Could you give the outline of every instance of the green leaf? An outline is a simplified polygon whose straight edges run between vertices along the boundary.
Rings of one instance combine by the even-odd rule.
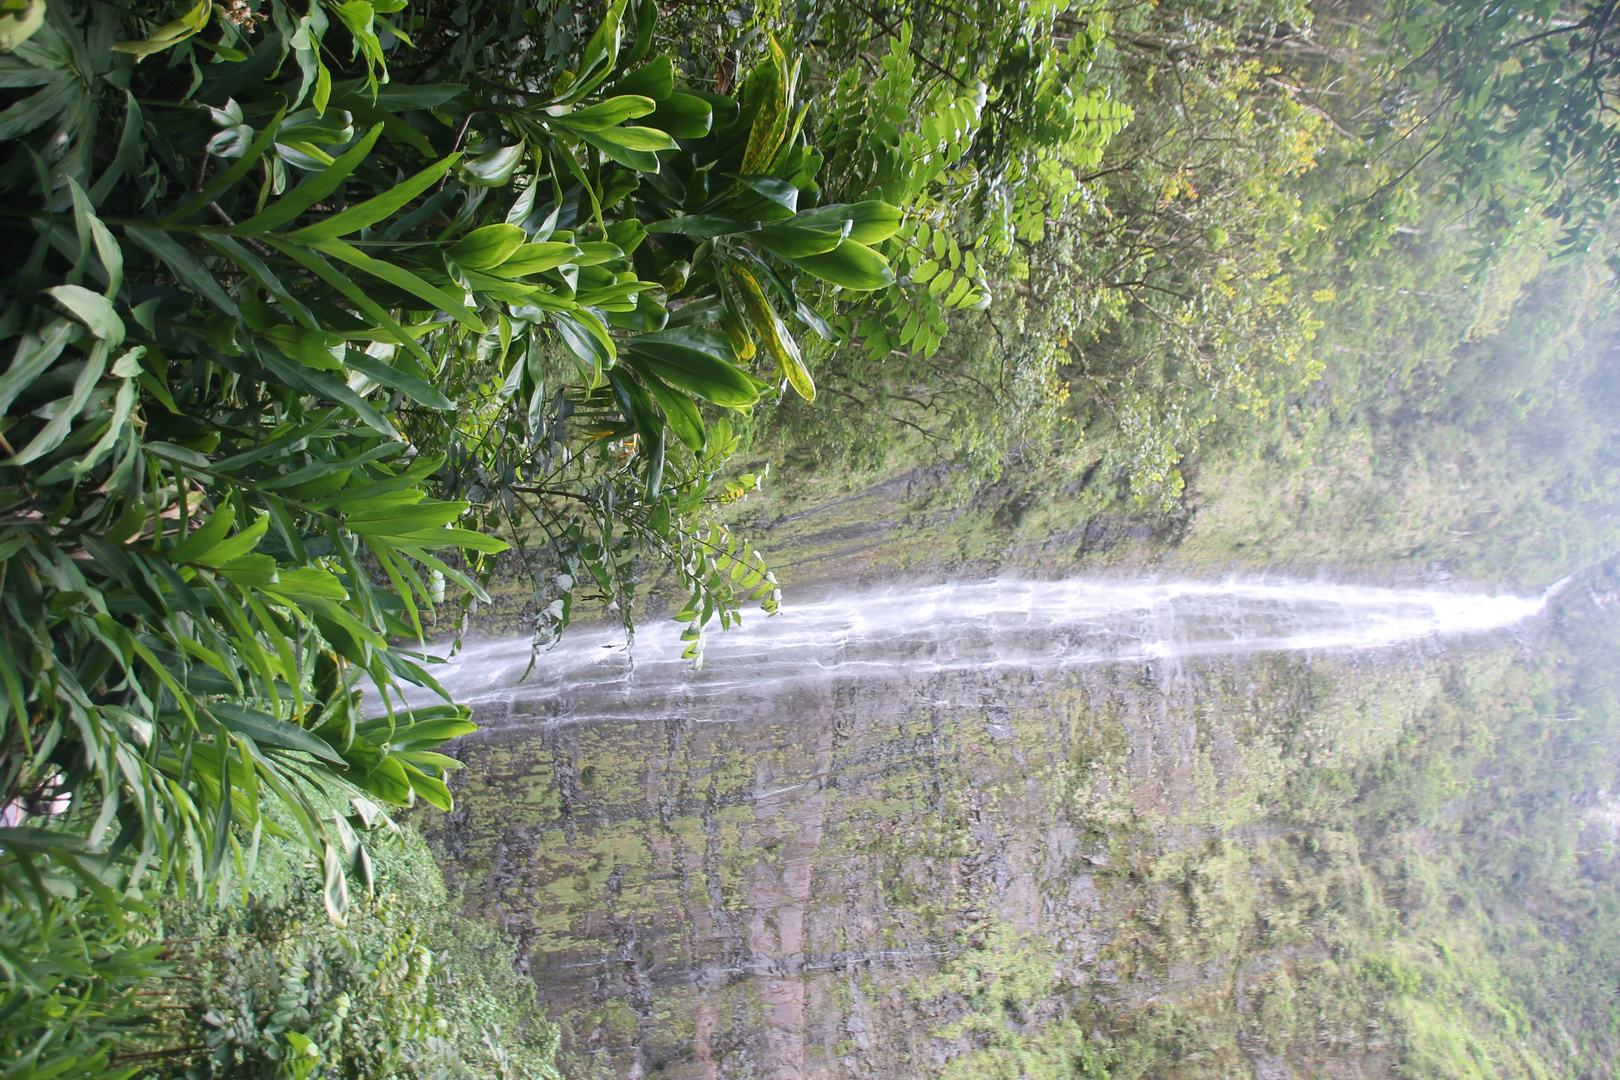
[[[713,124],[713,108],[707,100],[692,94],[674,92],[658,102],[658,106],[651,114],[648,123],[650,127],[660,129],[677,138],[699,139],[709,134]]]
[[[665,132],[645,127],[616,127],[601,131],[583,131],[578,133],[579,138],[593,145],[619,164],[641,172],[658,174],[661,166],[655,152],[662,150],[678,149],[678,145]]]
[[[126,237],[161,260],[183,284],[211,303],[220,312],[235,318],[238,313],[237,305],[221,287],[216,276],[192,253],[181,245],[167,232],[160,229],[125,227]]]
[[[310,245],[316,250],[347,262],[420,298],[436,309],[448,313],[464,326],[478,334],[487,333],[486,325],[458,299],[430,284],[413,273],[401,267],[375,259],[340,240],[328,240]]]
[[[806,401],[815,401],[816,389],[803,360],[797,343],[771,305],[757,279],[746,269],[734,266],[729,269],[730,278],[735,284],[755,338],[763,343],[766,349],[796,392]]]
[[[225,539],[235,519],[236,513],[234,506],[227,502],[214,512],[207,521],[165,554],[171,562],[184,563],[206,554]]]
[[[71,314],[77,318],[97,337],[106,341],[111,348],[115,348],[123,342],[126,327],[107,298],[77,285],[62,285],[43,290]]]
[[[423,378],[405,371],[380,359],[358,351],[351,351],[348,355],[348,366],[360,372],[381,385],[402,391],[415,401],[427,408],[444,411],[454,410],[455,404]]]
[[[752,241],[762,248],[784,259],[796,259],[831,251],[842,243],[844,238],[841,232],[798,227],[790,225],[777,224],[764,226],[749,233],[744,234],[744,238]]]
[[[65,346],[82,335],[83,331],[78,324],[58,317],[41,329],[28,331],[18,340],[10,366],[4,376],[0,376],[0,414],[5,413],[18,394],[29,386],[61,353]]]
[[[619,78],[613,85],[613,92],[622,95],[637,95],[660,101],[670,96],[674,89],[674,72],[670,57],[666,54],[660,54],[632,72]]]
[[[588,131],[599,131],[622,123],[626,120],[648,115],[654,111],[658,104],[650,97],[627,93],[623,93],[587,107],[556,114],[549,117],[551,124],[579,132]]]
[[[312,368],[329,371],[341,371],[346,343],[340,336],[322,331],[313,331],[300,327],[276,323],[259,331],[261,337],[293,359]]]
[[[344,236],[388,218],[428,188],[461,159],[459,153],[444,158],[384,193],[316,223],[281,235],[286,241],[311,244]]]
[[[258,214],[230,230],[233,235],[255,235],[291,222],[307,209],[331,195],[371,153],[383,130],[383,125],[377,123],[357,143],[321,172],[307,178],[296,188]]]
[[[792,258],[791,262],[796,266],[821,279],[853,291],[867,291],[886,287],[895,283],[895,277],[886,259],[878,252],[852,240],[845,240],[834,249],[826,253]]]
[[[622,20],[628,0],[610,0],[602,21],[587,42],[583,52],[579,77],[567,90],[567,100],[577,100],[605,80],[612,70],[617,59],[622,37]]]
[[[191,556],[190,561],[196,564],[212,568],[223,567],[251,554],[263,538],[270,522],[270,516],[261,513],[251,525],[201,554]]]
[[[263,131],[257,136],[241,157],[231,167],[209,182],[202,191],[184,201],[163,219],[165,223],[182,220],[196,213],[218,199],[221,194],[232,185],[241,181],[258,163],[260,157],[274,144],[285,109],[279,108]]]
[[[266,586],[264,591],[277,594],[290,600],[329,600],[340,601],[348,599],[349,595],[336,576],[328,572],[311,568],[295,568],[279,569],[278,580]]]
[[[525,156],[526,144],[521,141],[515,145],[501,148],[463,163],[456,174],[463,182],[473,186],[500,187],[508,183],[521,165]]]
[[[0,140],[14,139],[43,125],[83,98],[83,89],[76,80],[68,76],[60,76],[41,90],[0,113]]]
[[[479,731],[477,724],[463,717],[448,719],[431,719],[418,721],[396,727],[394,733],[389,739],[389,745],[395,748],[420,750],[438,746],[452,739]],[[425,710],[416,710],[417,714]]]
[[[542,272],[573,261],[582,254],[581,249],[570,243],[552,241],[548,242],[524,244],[500,264],[500,276],[516,278]]]
[[[322,896],[327,913],[332,922],[340,927],[345,926],[349,901],[346,875],[342,860],[335,845],[328,843],[324,845],[323,868],[324,878]],[[289,1041],[289,1047],[296,1045]]]
[[[392,760],[399,760],[413,792],[438,809],[448,812],[453,809],[453,799],[447,786],[442,780],[429,776],[410,762],[395,758]]]
[[[620,260],[625,257],[625,252],[615,244],[605,241],[587,241],[576,244],[580,254],[573,260],[575,264],[581,267],[599,265],[603,263]]]
[[[216,702],[204,708],[233,733],[247,736],[260,745],[305,752],[334,764],[343,765],[344,760],[333,747],[304,728],[259,711],[232,704]]]
[[[410,805],[412,798],[412,788],[402,762],[392,756],[384,756],[370,772],[360,777],[352,778],[356,784],[386,802],[402,806]]]
[[[662,380],[647,367],[641,367],[637,372],[648,390],[658,403],[670,428],[679,440],[695,453],[701,453],[707,441],[707,433],[700,410],[691,399]]]
[[[583,310],[571,312],[549,312],[549,319],[572,353],[599,375],[603,369],[612,366],[617,356],[617,350],[606,329],[594,315]]]
[[[491,224],[470,232],[450,248],[448,254],[460,265],[473,269],[489,269],[500,266],[527,242],[527,234],[522,228],[512,224]]]
[[[345,110],[331,110],[329,115],[322,115],[312,108],[292,113],[283,120],[278,135],[278,141],[289,143],[304,143],[320,146],[348,144],[354,137],[351,114]]]
[[[791,182],[767,176],[738,176],[737,182],[781,207],[791,214],[796,212],[800,191]],[[798,225],[802,227],[814,227],[825,231],[829,229],[843,235],[841,226],[836,223],[824,226],[812,223],[796,221],[778,221],[777,224]]]
[[[710,239],[719,236],[748,231],[757,227],[759,222],[711,215],[684,215],[676,217],[657,220],[646,225],[648,233],[683,235],[697,239]]]
[[[270,234],[265,241],[302,264],[318,277],[346,297],[357,307],[377,321],[377,328],[366,332],[367,340],[384,340],[385,334],[394,345],[401,345],[431,363],[428,353],[405,328],[379,304],[336,270],[316,251],[291,244],[281,244],[278,237]],[[369,419],[366,423],[387,434],[393,429],[383,429]]]
[[[752,376],[708,351],[663,336],[669,332],[632,337],[625,344],[627,362],[640,373],[649,373],[669,384],[724,407],[748,408],[758,400],[765,386]]]
[[[898,207],[878,199],[850,204],[833,204],[800,213],[782,224],[812,228],[836,227],[842,222],[850,222],[848,238],[862,244],[873,244],[889,238],[900,228],[904,214]]]

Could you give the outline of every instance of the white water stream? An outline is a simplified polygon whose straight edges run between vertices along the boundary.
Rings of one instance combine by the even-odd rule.
[[[548,720],[574,723],[677,713],[691,720],[725,722],[756,718],[766,699],[796,685],[833,678],[912,678],[933,673],[1013,668],[1059,671],[1081,665],[1139,662],[1274,651],[1320,652],[1374,649],[1427,639],[1482,633],[1507,627],[1538,614],[1562,583],[1538,598],[1296,582],[1249,580],[1162,582],[1000,580],[843,593],[800,605],[788,605],[773,619],[752,612],[738,630],[709,633],[703,671],[681,658],[680,625],[649,619],[627,653],[620,633],[594,627],[572,633],[530,667],[530,644],[526,638],[474,643],[432,671],[458,701],[473,706],[486,727]]]

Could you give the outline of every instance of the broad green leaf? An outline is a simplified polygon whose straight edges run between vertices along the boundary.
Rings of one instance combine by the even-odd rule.
[[[405,774],[405,766],[399,758],[384,758],[363,776],[350,777],[356,786],[395,806],[411,806],[411,789],[410,780]]]
[[[883,201],[871,200],[850,204],[833,204],[800,213],[782,224],[815,228],[837,227],[838,223],[845,221],[850,223],[848,238],[860,244],[873,244],[889,238],[899,229],[904,215],[899,208]]]
[[[105,342],[98,341],[91,350],[88,360],[75,379],[71,394],[52,403],[53,415],[43,428],[19,451],[2,464],[21,465],[37,459],[55,449],[67,438],[76,417],[90,399],[98,381],[105,370],[109,349]]]
[[[617,357],[617,350],[605,327],[589,312],[579,310],[572,312],[553,312],[549,314],[550,321],[573,354],[583,363],[590,366],[597,373],[613,364]]]
[[[580,267],[599,265],[607,262],[620,260],[625,257],[625,252],[615,244],[604,241],[587,241],[576,244],[580,254],[572,261]]]
[[[579,132],[578,137],[592,145],[620,164],[640,172],[658,173],[661,167],[656,151],[679,148],[677,144],[665,132],[645,127],[617,127],[599,131]]]
[[[302,751],[335,764],[342,765],[344,760],[331,746],[308,730],[260,711],[228,703],[213,703],[204,708],[232,732],[247,736],[260,745]]]
[[[265,240],[302,264],[335,288],[364,312],[377,321],[379,333],[367,335],[380,341],[386,335],[392,343],[405,346],[424,360],[432,361],[421,345],[383,308],[312,250],[296,245],[282,244],[275,235],[266,235]]]
[[[414,793],[421,796],[425,801],[441,810],[448,812],[454,808],[451,794],[447,786],[442,780],[429,776],[410,762],[401,760],[400,763]]]
[[[230,187],[244,179],[274,143],[285,110],[281,107],[241,157],[227,170],[207,183],[202,191],[185,200],[163,218],[166,223],[185,219],[205,208]]]
[[[791,182],[767,176],[738,176],[739,183],[781,207],[791,214],[796,212],[800,191]],[[797,225],[804,227],[815,227],[814,223],[795,221],[777,221],[776,224]],[[836,231],[840,227],[833,223],[830,227]]]
[[[683,93],[673,93],[658,102],[658,106],[650,115],[647,125],[664,131],[677,138],[699,139],[709,134],[713,124],[714,111],[709,102],[693,94]]]
[[[71,314],[81,321],[95,336],[106,341],[111,348],[115,348],[123,342],[126,327],[107,298],[77,285],[62,285],[43,290]]]
[[[658,335],[644,335],[626,341],[626,361],[639,372],[650,373],[673,386],[725,407],[748,408],[758,400],[765,387],[757,379],[728,362],[691,346],[656,339]]]
[[[701,453],[707,441],[707,434],[700,410],[691,399],[662,380],[648,368],[643,367],[637,372],[646,387],[658,403],[669,426],[679,440],[695,453]]]
[[[566,88],[566,100],[577,100],[605,80],[612,70],[617,59],[622,39],[622,20],[628,0],[610,0],[602,21],[587,42],[583,52],[579,75],[572,85]]]
[[[806,401],[815,401],[816,390],[796,342],[770,304],[758,280],[745,269],[734,267],[730,271],[755,338],[761,342],[795,391]]]
[[[784,259],[796,259],[831,251],[843,242],[844,237],[840,231],[826,231],[780,224],[766,226],[742,235],[760,247]]]
[[[668,54],[660,54],[632,72],[619,78],[612,85],[613,92],[622,95],[639,95],[658,101],[665,99],[673,92],[675,83],[672,63]]]
[[[474,269],[489,269],[500,266],[527,242],[527,234],[522,228],[512,224],[492,224],[474,230],[452,245],[448,253],[459,265]]]
[[[852,240],[845,240],[834,249],[826,253],[792,258],[792,263],[818,278],[853,291],[867,291],[886,287],[894,283],[895,277],[886,259],[878,252]]]
[[[170,561],[179,563],[191,561],[206,554],[226,539],[237,515],[234,506],[227,502],[221,506],[198,528],[165,554]]]
[[[349,595],[337,577],[329,572],[308,568],[292,568],[279,570],[277,581],[265,586],[265,591],[293,600],[347,600]]]
[[[637,152],[652,152],[679,149],[678,145],[666,132],[652,127],[632,126],[621,126],[581,134],[582,137],[588,134],[592,142],[605,149],[610,145]]]
[[[262,337],[293,359],[312,368],[329,371],[341,371],[346,342],[338,335],[285,324],[275,324],[258,331]]]
[[[235,318],[238,313],[237,305],[223,289],[215,275],[191,252],[174,239],[168,232],[160,229],[125,227],[126,237],[163,261],[182,283],[212,304],[220,312]]]
[[[434,82],[417,84],[394,82],[378,85],[373,93],[366,80],[355,79],[334,83],[332,103],[353,111],[357,105],[373,103],[394,111],[406,111],[432,109],[446,104],[468,89],[464,84]]]
[[[581,249],[570,243],[551,241],[524,244],[500,264],[501,277],[520,277],[545,271],[573,261],[581,255]]]
[[[500,187],[510,182],[525,158],[526,144],[521,142],[465,161],[457,171],[458,178],[469,185],[485,187]]]
[[[346,917],[349,904],[347,880],[343,862],[335,845],[328,843],[324,845],[323,864],[323,881],[322,898],[329,918],[339,927],[346,927]],[[289,1040],[289,1048],[296,1048],[296,1044]]]
[[[657,106],[653,98],[629,93],[623,93],[587,107],[554,114],[549,118],[552,124],[577,131],[599,131],[622,123],[626,120],[648,115],[654,111]]]
[[[83,86],[75,79],[64,75],[55,79],[38,92],[13,105],[0,114],[0,140],[11,140],[42,126],[82,99],[84,95]]]
[[[213,568],[223,567],[251,554],[264,536],[271,519],[267,514],[260,514],[252,524],[200,554],[192,555],[189,560],[196,564]]]
[[[312,108],[298,111],[287,116],[281,124],[278,135],[278,141],[289,143],[304,143],[320,146],[348,144],[353,138],[352,114],[340,109],[332,110],[324,116]]]
[[[449,718],[434,720],[421,720],[397,727],[389,740],[390,746],[413,749],[425,749],[438,746],[452,739],[479,731],[478,724],[464,718]]]
[[[451,547],[491,554],[497,554],[509,549],[510,543],[488,534],[460,528],[444,528],[394,534],[378,534],[381,538],[395,543],[400,546],[433,550]]]
[[[747,83],[748,94],[758,105],[738,172],[745,175],[764,174],[785,137],[792,103],[791,78],[784,51],[773,35],[769,38],[770,56],[755,68]]]
[[[747,231],[758,226],[758,222],[711,215],[685,215],[676,217],[661,219],[647,224],[646,228],[649,233],[661,234],[666,233],[688,236],[697,239],[706,239]]]
[[[65,346],[83,335],[83,329],[76,323],[59,317],[38,330],[25,332],[16,345],[10,367],[0,379],[0,414],[6,412],[17,395],[29,386],[61,353]]]
[[[415,765],[420,768],[431,768],[447,771],[455,771],[464,767],[464,763],[453,757],[428,750],[402,750],[393,752],[404,762]]]

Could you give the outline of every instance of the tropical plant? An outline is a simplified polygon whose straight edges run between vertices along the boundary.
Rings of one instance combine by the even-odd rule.
[[[0,340],[12,345],[0,392],[0,704],[0,904],[56,913],[73,893],[98,899],[112,919],[135,891],[179,887],[210,894],[250,875],[265,834],[290,833],[320,860],[328,913],[343,920],[352,879],[371,880],[364,835],[393,806],[450,806],[444,741],[475,729],[464,707],[407,703],[404,686],[436,692],[425,644],[446,599],[483,600],[494,556],[517,543],[542,590],[542,644],[568,625],[575,591],[594,589],[625,611],[647,563],[670,570],[689,593],[679,613],[697,661],[706,624],[731,624],[745,595],[773,612],[779,595],[764,562],[742,538],[704,519],[710,507],[744,496],[758,478],[721,475],[737,442],[728,418],[791,387],[808,400],[816,391],[792,324],[836,336],[816,302],[849,308],[896,283],[878,244],[902,227],[902,212],[880,199],[827,203],[796,87],[798,64],[773,42],[736,97],[678,89],[670,58],[656,52],[651,0],[615,0],[576,54],[555,48],[553,9],[514,5],[501,32],[457,33],[491,7],[365,2],[174,7],[155,18],[101,4],[47,0],[4,24],[1,243],[15,255],[0,286]],[[10,985],[24,985],[24,963],[3,960]]]

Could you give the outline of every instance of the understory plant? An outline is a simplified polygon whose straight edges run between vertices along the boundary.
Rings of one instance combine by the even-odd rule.
[[[802,333],[834,339],[900,283],[883,246],[906,228],[905,208],[876,190],[835,202],[823,191],[796,59],[771,39],[732,95],[684,87],[657,41],[652,0],[613,0],[589,36],[564,48],[572,22],[544,3],[170,3],[131,10],[89,0],[31,0],[0,20],[0,242],[8,253],[0,289],[0,587],[0,910],[9,1078],[139,1072],[104,1031],[146,1021],[138,988],[161,971],[150,904],[168,894],[221,899],[252,878],[266,843],[294,843],[318,867],[320,902],[334,926],[378,912],[367,836],[401,806],[451,807],[444,742],[476,728],[434,681],[428,640],[454,631],[461,608],[485,599],[493,558],[515,547],[540,599],[539,645],[567,627],[577,595],[600,595],[628,615],[639,575],[658,569],[685,588],[688,656],[699,661],[705,627],[732,624],[746,599],[774,612],[777,584],[754,548],[708,516],[758,482],[725,474],[737,441],[731,419],[787,394],[816,396]]]

